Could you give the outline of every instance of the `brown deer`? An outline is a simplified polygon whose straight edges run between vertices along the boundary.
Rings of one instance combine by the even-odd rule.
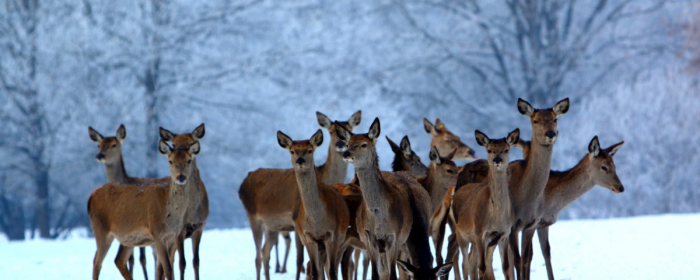
[[[130,177],[125,168],[122,154],[121,147],[126,138],[126,129],[122,123],[117,130],[116,136],[112,137],[104,137],[97,131],[91,127],[88,128],[89,136],[92,141],[98,145],[98,153],[95,158],[100,163],[104,164],[108,183],[120,183],[137,185],[160,182],[168,182],[168,178],[154,179],[147,179]],[[148,279],[146,264],[146,258],[145,247],[140,247],[140,258],[139,260],[143,270],[144,278]],[[134,262],[133,253],[128,260],[129,271],[133,278]],[[120,245],[119,251],[123,250]]]
[[[514,212],[511,206],[511,199],[508,187],[508,175],[509,150],[518,141],[520,132],[518,128],[502,139],[491,139],[479,130],[475,131],[477,143],[486,148],[488,156],[489,173],[487,182],[469,184],[460,188],[454,195],[452,209],[452,216],[455,222],[456,238],[464,258],[462,267],[464,278],[479,279],[495,279],[492,266],[492,259],[495,246],[499,245],[501,252],[507,254],[508,244],[508,238],[514,219]],[[477,267],[471,267],[468,255],[469,244],[472,244]],[[507,279],[508,264],[507,259],[503,264],[503,269]]]
[[[362,242],[369,252],[372,264],[372,279],[396,279],[396,263],[400,253],[410,255],[410,259],[420,271],[432,270],[432,258],[428,238],[428,227],[430,215],[430,199],[426,190],[417,182],[415,178],[407,173],[401,172],[396,173],[380,172],[376,147],[376,143],[380,133],[380,124],[379,119],[375,119],[367,134],[354,135],[340,124],[336,128],[337,134],[341,140],[345,142],[347,149],[343,154],[344,159],[354,165],[358,177],[363,199],[362,203],[358,210],[356,222],[359,235]],[[419,276],[424,273],[414,273]]]
[[[161,154],[166,156],[170,164],[170,174],[168,183],[156,183],[139,186],[130,184],[110,183],[105,184],[93,191],[89,198],[87,208],[97,246],[93,267],[93,279],[98,279],[103,260],[114,238],[118,240],[123,247],[115,262],[125,280],[132,278],[126,266],[127,258],[131,255],[133,247],[155,245],[158,265],[163,267],[165,278],[174,280],[172,267],[169,261],[170,250],[174,247],[177,238],[185,224],[185,215],[190,203],[190,199],[198,190],[196,183],[191,179],[195,170],[193,160],[198,154],[200,150],[200,145],[197,141],[187,149],[173,149],[166,143],[160,140],[158,148]]]
[[[408,136],[404,136],[400,142],[400,146],[395,144],[387,135],[386,138],[395,156],[392,165],[392,169],[394,172],[403,171],[407,171],[417,178],[423,177],[427,175],[429,169],[421,161],[420,157],[411,149],[411,145]]]
[[[617,143],[605,149],[600,148],[598,137],[596,135],[591,141],[588,147],[588,152],[577,165],[566,171],[551,171],[545,190],[545,207],[537,228],[537,232],[549,279],[554,280],[551,258],[549,240],[549,227],[555,223],[561,211],[567,206],[590,190],[596,185],[600,185],[618,194],[624,192],[624,187],[617,175],[613,157],[624,142]],[[532,257],[523,255],[523,270],[529,271]]]
[[[269,261],[271,248],[276,242],[279,232],[288,232],[294,230],[294,219],[297,215],[300,202],[299,191],[293,169],[259,169],[249,173],[242,183],[239,189],[239,195],[249,220],[256,248],[256,278],[260,280],[260,270],[264,264],[265,279],[269,279]],[[348,165],[342,160],[342,147],[337,146],[339,140],[335,132],[336,122],[331,123],[327,116],[317,112],[317,117],[319,125],[329,130],[331,137],[326,163],[316,169],[317,179],[322,182],[340,183],[344,181],[347,174]],[[303,270],[303,252],[300,239],[297,237],[297,280]],[[361,118],[361,110],[352,115],[348,121],[343,123],[351,129],[360,124]],[[263,233],[265,237],[265,243],[262,247]]]
[[[280,146],[290,152],[293,166],[301,201],[297,217],[295,221],[295,229],[306,249],[312,264],[312,271],[307,272],[314,279],[324,279],[323,274],[324,269],[326,276],[331,279],[337,279],[337,271],[339,263],[346,246],[345,237],[349,224],[349,211],[342,194],[335,188],[317,180],[316,169],[313,156],[314,152],[323,142],[323,134],[320,129],[308,140],[294,141],[288,136],[280,131],[277,132],[277,139]]]
[[[557,102],[554,107],[549,109],[536,109],[525,100],[519,99],[517,105],[519,112],[530,119],[532,127],[532,138],[527,160],[512,161],[507,168],[510,175],[509,186],[512,203],[516,218],[509,239],[512,254],[508,258],[513,257],[513,261],[508,263],[514,264],[519,276],[524,279],[528,279],[529,273],[521,269],[521,259],[518,253],[518,233],[522,232],[522,246],[523,254],[532,254],[526,251],[531,245],[535,229],[539,221],[545,203],[544,194],[545,186],[549,177],[553,147],[558,135],[557,118],[569,111],[569,98]],[[461,173],[473,170],[470,166],[483,165],[483,162],[477,161],[466,164]],[[448,250],[448,257],[454,256],[454,250]],[[463,182],[464,176],[460,174],[463,179],[458,179],[458,183]],[[477,174],[474,178],[485,178]],[[506,256],[501,256],[504,261]]]
[[[199,269],[200,263],[199,248],[204,229],[209,212],[209,203],[206,188],[201,178],[199,170],[196,164],[196,160],[193,160],[193,175],[189,178],[197,185],[197,190],[190,198],[191,202],[187,211],[185,225],[177,240],[176,249],[179,253],[179,266],[181,279],[184,279],[184,274],[186,263],[184,252],[184,241],[187,237],[192,239],[193,263],[195,274],[195,279],[199,280]],[[205,126],[203,123],[194,129],[192,133],[175,134],[161,127],[159,129],[160,138],[166,142],[172,142],[174,149],[187,149],[205,136]]]
[[[431,204],[431,216],[429,229],[435,248],[437,263],[441,265],[444,261],[442,257],[442,246],[444,238],[445,227],[441,220],[446,216],[437,212],[447,209],[442,208],[448,188],[452,187],[456,184],[458,168],[452,159],[457,150],[453,151],[446,156],[442,158],[436,147],[432,147],[429,154],[430,162],[428,173],[426,177],[418,179],[419,183],[427,190],[430,196]]]
[[[460,137],[450,132],[440,119],[436,119],[435,125],[432,124],[424,117],[423,122],[426,132],[432,136],[430,147],[436,147],[441,155],[446,155],[456,150],[453,160],[472,160],[478,158],[475,153],[475,151],[461,141]]]

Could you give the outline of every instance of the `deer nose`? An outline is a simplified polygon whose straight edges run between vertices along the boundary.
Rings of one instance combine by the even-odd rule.
[[[470,156],[474,157],[475,155],[475,151],[472,149],[470,149],[468,153],[469,153]]]
[[[339,141],[336,142],[336,147],[340,149],[344,148],[345,147],[345,143],[344,142],[339,140]]]
[[[101,153],[100,153],[96,155],[96,159],[99,160],[101,160],[105,158],[105,156]]]
[[[624,192],[624,188],[625,190],[624,186],[621,185],[619,188],[619,192],[621,193]]]
[[[493,159],[494,163],[499,164],[502,162],[502,158],[498,157],[497,157]]]
[[[350,155],[349,151],[345,151],[343,154],[343,157],[346,158],[350,157]]]
[[[557,134],[553,131],[547,131],[545,134],[546,137],[549,138],[554,138],[556,135]]]
[[[306,161],[302,158],[298,158],[296,161],[297,164],[300,165],[304,164],[305,162]]]
[[[186,176],[185,176],[181,174],[179,175],[178,175],[176,179],[177,179],[178,182],[183,183],[186,181]]]

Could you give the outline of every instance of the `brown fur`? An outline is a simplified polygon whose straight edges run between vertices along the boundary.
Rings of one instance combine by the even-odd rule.
[[[437,147],[440,154],[445,155],[449,154],[456,150],[453,160],[461,160],[465,159],[470,160],[476,159],[476,155],[474,150],[461,141],[460,137],[449,131],[439,118],[436,121],[434,125],[424,118],[423,121],[426,132],[432,136],[431,143],[430,142],[431,147]]]
[[[264,266],[265,279],[269,279],[269,259],[272,246],[276,244],[278,232],[294,231],[294,220],[298,214],[300,202],[298,187],[293,169],[259,169],[249,173],[242,183],[239,189],[239,195],[249,220],[256,247],[256,278],[260,280],[260,269]],[[317,168],[316,176],[319,181],[326,183],[343,183],[347,174],[347,163],[343,162],[340,150],[335,148],[338,138],[335,132],[335,123],[331,123],[325,115],[317,112],[317,118],[320,126],[327,128],[331,134],[326,164]],[[303,270],[303,250],[297,250],[297,280]],[[359,125],[362,112],[358,111],[347,122],[350,128]],[[342,180],[330,182],[340,177],[333,175],[343,173]],[[301,240],[296,237],[296,245],[301,246]],[[262,246],[263,233],[265,237],[265,245]]]
[[[178,237],[176,245],[176,249],[179,253],[179,266],[181,278],[183,280],[186,263],[183,245],[186,238],[192,238],[193,264],[195,275],[195,279],[199,280],[199,267],[200,263],[199,248],[203,232],[209,212],[209,203],[206,188],[201,178],[195,159],[193,160],[194,166],[194,171],[191,180],[195,180],[197,184],[197,191],[192,194],[190,206],[187,210],[185,227],[184,225],[182,232]],[[204,137],[205,133],[205,125],[202,123],[190,133],[179,134],[175,134],[161,127],[159,131],[161,139],[165,141],[171,141],[175,149],[187,149],[196,142]]]
[[[477,269],[479,278],[495,279],[491,265],[493,252],[496,244],[500,245],[502,253],[508,248],[508,238],[514,219],[514,213],[510,203],[511,199],[508,184],[509,169],[506,165],[509,158],[509,149],[516,143],[519,136],[519,130],[517,129],[509,134],[507,138],[494,140],[490,139],[484,134],[478,131],[476,133],[477,141],[480,145],[485,146],[488,152],[489,174],[488,181],[484,183],[474,183],[462,187],[454,194],[452,209],[452,216],[455,223],[456,238],[464,258],[463,267],[464,279],[471,275],[472,279],[477,279]],[[471,266],[468,260],[468,249],[470,244],[474,244],[472,249],[475,253],[477,268]],[[506,265],[503,266],[504,272],[508,278]]]
[[[88,212],[97,245],[97,250],[94,261],[93,274],[93,279],[98,279],[102,262],[113,239],[118,239],[125,249],[122,255],[117,258],[116,263],[125,263],[125,258],[131,254],[131,247],[155,245],[158,264],[163,268],[165,277],[169,279],[173,279],[172,267],[169,261],[170,252],[185,223],[185,215],[190,203],[190,198],[198,189],[196,180],[180,181],[179,176],[192,177],[195,167],[193,161],[195,156],[199,151],[199,143],[194,144],[190,149],[172,149],[165,143],[161,141],[159,145],[159,151],[168,157],[170,164],[170,174],[169,183],[160,183],[144,185],[140,188],[134,185],[111,183],[105,184],[93,191],[88,201]],[[126,279],[132,278],[125,269],[119,270]]]

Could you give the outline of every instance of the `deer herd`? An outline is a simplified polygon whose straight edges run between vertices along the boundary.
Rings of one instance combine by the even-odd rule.
[[[371,262],[371,279],[447,279],[452,268],[456,279],[494,279],[493,256],[498,246],[504,279],[529,279],[534,234],[537,233],[549,279],[554,279],[548,235],[561,210],[597,185],[622,194],[624,188],[617,175],[613,157],[624,141],[602,149],[597,136],[590,141],[587,152],[576,166],[566,171],[550,171],[554,144],[558,136],[557,119],[569,111],[568,97],[548,109],[536,109],[522,98],[517,101],[517,111],[530,119],[532,136],[530,141],[523,140],[517,127],[503,138],[493,138],[478,130],[474,132],[476,142],[486,150],[487,158],[478,160],[474,150],[465,144],[438,119],[433,123],[423,119],[424,129],[431,137],[428,167],[424,165],[405,135],[398,144],[386,137],[394,155],[391,172],[379,169],[377,146],[381,131],[380,121],[376,117],[366,134],[356,134],[352,132],[361,122],[361,111],[356,112],[346,121],[333,121],[322,113],[316,112],[318,124],[330,134],[326,163],[315,166],[314,152],[324,143],[324,133],[320,128],[307,140],[295,140],[281,131],[277,132],[277,143],[290,154],[292,169],[259,169],[249,173],[239,188],[239,197],[245,209],[254,237],[256,278],[270,279],[270,260],[272,249],[278,247],[279,235],[283,237],[286,249],[282,263],[277,259],[276,273],[285,273],[293,231],[297,250],[296,279],[305,273],[307,279],[339,279],[365,279]],[[107,183],[94,190],[90,196],[87,208],[97,246],[93,264],[93,279],[98,279],[102,263],[114,238],[120,243],[115,263],[124,279],[132,279],[134,267],[133,248],[140,247],[140,262],[147,280],[144,246],[152,246],[156,263],[156,279],[173,279],[173,263],[176,250],[179,257],[180,278],[185,279],[184,239],[192,238],[194,277],[199,280],[199,246],[209,210],[207,193],[196,164],[205,130],[203,124],[190,133],[175,134],[160,127],[158,149],[169,161],[170,177],[147,179],[128,177],[120,148],[126,137],[126,127],[120,126],[115,137],[105,137],[90,127],[89,136],[98,146],[97,160],[105,165]],[[509,161],[509,153],[514,146],[523,151],[523,160]],[[345,184],[349,164],[354,166],[353,180]],[[460,168],[455,164],[455,160],[473,160]],[[363,257],[363,275],[359,275],[360,257]],[[460,251],[462,257],[461,274],[458,264]],[[447,240],[447,256],[441,253]],[[304,263],[304,248],[310,260]]]

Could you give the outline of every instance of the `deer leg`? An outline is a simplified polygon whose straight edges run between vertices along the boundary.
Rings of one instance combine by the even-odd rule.
[[[249,216],[249,220],[254,240],[255,247],[256,253],[255,259],[256,277],[257,280],[261,280],[260,274],[262,263],[262,248],[261,248],[263,237],[264,228],[262,222],[261,222],[250,217]]]
[[[157,252],[157,257],[159,265],[159,270],[162,270],[162,273],[166,279],[173,279],[173,272],[171,263],[169,255],[170,255],[169,249],[161,240],[157,240],[155,244]]]
[[[133,247],[125,246],[120,244],[116,257],[114,261],[116,266],[124,279],[133,279],[132,275],[133,271],[128,269],[127,264],[130,260],[128,259],[133,259]]]
[[[281,269],[281,267],[279,259],[279,244],[277,241],[273,246],[274,250],[275,248],[276,264],[275,273],[280,273]],[[285,233],[281,232],[280,234],[282,235]]]
[[[97,231],[94,231],[97,248],[93,262],[93,280],[99,279],[99,275],[101,270],[102,264],[107,253],[113,240],[112,236],[105,234],[101,234]]]
[[[512,261],[512,253],[510,253],[510,249],[507,237],[501,239],[498,244],[502,262],[502,271],[504,275],[504,279],[514,280],[513,267],[510,262]]]
[[[362,251],[363,259],[363,280],[367,280],[367,275],[369,271],[370,258],[367,251],[365,250]]]
[[[285,242],[285,252],[280,273],[286,273],[287,271],[286,267],[291,247],[291,240],[289,231],[282,234],[282,235]]]
[[[266,229],[265,242],[263,248],[262,262],[264,270],[265,275],[265,279],[270,280],[270,269],[269,265],[271,250],[273,245],[277,243],[279,233],[275,231],[267,231]]]
[[[178,253],[179,258],[179,262],[180,280],[184,280],[185,275],[186,261],[184,251],[184,241],[186,233],[185,229],[183,231],[176,239],[175,247]]]
[[[543,256],[546,265],[548,277],[549,280],[554,280],[552,263],[551,262],[551,257],[550,246],[548,236],[549,225],[541,228],[537,229],[537,232]]]
[[[476,258],[476,262],[478,271],[478,279],[484,279],[486,276],[486,272],[485,251],[486,249],[485,244],[483,239],[479,238],[477,238],[476,242],[474,242],[475,253],[474,257]]]
[[[433,238],[433,242],[434,242],[437,265],[441,265],[444,264],[444,261],[442,253],[442,249],[444,241],[444,239],[446,231],[446,222],[442,222],[439,226],[437,233]],[[444,219],[448,219],[448,214],[447,216],[446,214]]]
[[[133,278],[133,274],[135,259],[132,250],[132,254],[128,257],[127,264],[128,262],[127,266],[129,273],[131,277],[132,278]]]
[[[349,280],[353,279],[354,268],[355,266],[352,260],[352,257],[354,252],[354,248],[350,246],[347,246],[347,247],[343,252],[340,263],[341,269],[342,279],[345,280]]]
[[[304,269],[304,246],[301,239],[300,234],[297,232],[294,233],[295,239],[295,244],[297,255],[296,261],[297,263],[296,280],[300,280],[300,274],[302,273],[306,273]]]
[[[512,229],[510,234],[509,237],[509,243],[510,251],[512,254],[512,260],[513,258],[512,265],[513,265],[515,269],[515,273],[519,280],[520,278],[521,280],[521,261],[522,263],[521,257],[519,251],[519,245],[518,243],[519,239],[518,235],[518,231],[514,229]]]
[[[532,259],[533,253],[532,243],[535,229],[533,228],[529,228],[522,231],[522,241],[521,247],[522,245],[521,268],[521,279],[525,280],[529,280],[530,270],[530,263]]]
[[[139,247],[140,258],[139,259],[143,271],[144,277],[145,280],[148,280],[148,277],[146,265],[146,252],[145,247]]]
[[[488,244],[491,245],[486,247],[485,256],[484,258],[486,267],[486,278],[489,279],[495,279],[495,274],[493,268],[493,255],[498,243],[494,244]]]
[[[456,237],[455,231],[451,231],[453,232],[448,238],[448,249],[447,254],[445,259],[452,260],[453,264],[453,270],[456,280],[460,280],[461,278],[458,262],[459,260],[459,254],[460,246]],[[443,280],[449,280],[449,274],[443,277]],[[468,244],[467,247],[468,249]]]
[[[193,266],[195,273],[195,280],[199,280],[199,276],[200,260],[199,250],[203,233],[203,229],[204,227],[202,224],[202,226],[193,232],[191,237],[192,241],[193,261]]]

